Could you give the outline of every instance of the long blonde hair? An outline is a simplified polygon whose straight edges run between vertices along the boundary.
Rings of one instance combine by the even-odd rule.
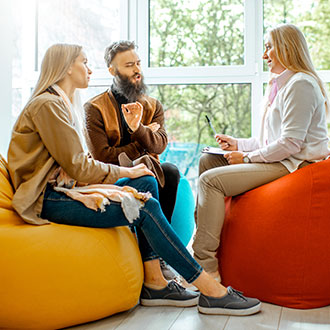
[[[275,27],[270,30],[269,33],[270,38],[275,51],[275,55],[282,66],[294,72],[302,72],[314,77],[318,84],[325,99],[325,104],[326,112],[329,113],[329,104],[326,90],[322,81],[316,72],[309,51],[305,37],[299,28],[292,24],[283,24]]]
[[[48,48],[44,56],[41,66],[41,70],[39,78],[28,103],[32,101],[36,97],[44,92],[51,86],[61,81],[66,75],[71,65],[73,64],[80,54],[82,50],[82,46],[71,44],[55,44]],[[75,128],[80,138],[83,148],[87,150],[85,138],[85,121],[83,109],[82,107],[79,93],[75,90],[72,102],[71,114]]]
[[[70,67],[82,51],[82,47],[78,45],[68,44],[55,44],[49,47],[44,56],[41,66],[41,70],[39,78],[31,96],[30,100],[37,96],[41,94],[51,86],[56,83],[62,80],[65,76]]]

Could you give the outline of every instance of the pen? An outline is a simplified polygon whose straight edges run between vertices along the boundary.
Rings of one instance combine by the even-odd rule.
[[[205,116],[208,123],[215,135],[217,134],[215,129],[212,124],[208,116],[206,114]]]

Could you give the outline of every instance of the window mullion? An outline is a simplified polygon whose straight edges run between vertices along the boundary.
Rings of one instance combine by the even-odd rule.
[[[263,61],[262,57],[263,51],[263,1],[252,0],[255,6],[254,29],[255,30],[251,32],[255,35],[254,42],[250,45],[253,49],[253,55],[254,57],[253,66],[255,69],[255,78],[252,84],[251,95],[251,104],[252,126],[252,136],[258,136],[260,129],[262,115],[263,109],[263,83],[268,80],[263,72]],[[248,24],[252,24],[252,22],[248,22]],[[267,75],[268,78],[268,72]]]

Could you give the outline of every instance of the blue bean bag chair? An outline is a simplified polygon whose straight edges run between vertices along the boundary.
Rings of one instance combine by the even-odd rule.
[[[194,218],[194,214],[195,202],[191,187],[186,177],[181,174],[181,177],[179,182],[176,201],[171,221],[172,226],[174,230],[181,240],[185,246],[187,246],[191,238],[194,231],[195,223]]]

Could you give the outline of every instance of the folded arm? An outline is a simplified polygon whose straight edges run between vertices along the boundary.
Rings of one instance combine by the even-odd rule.
[[[85,104],[87,140],[87,143],[89,150],[94,158],[103,162],[107,163],[118,164],[118,157],[120,153],[125,152],[130,159],[135,159],[143,153],[144,149],[137,140],[124,146],[115,146],[111,145],[105,130],[105,128],[102,116],[99,110],[91,105],[89,104]]]
[[[156,109],[154,115],[151,122],[154,123],[158,123],[160,127],[156,131],[151,128],[153,127],[148,127],[148,125],[144,125],[141,123],[139,127],[136,131],[132,133],[131,137],[132,141],[136,142],[143,147],[143,149],[150,153],[161,154],[165,149],[167,145],[168,141],[167,134],[164,127],[164,114],[163,109],[161,103],[157,100]]]

